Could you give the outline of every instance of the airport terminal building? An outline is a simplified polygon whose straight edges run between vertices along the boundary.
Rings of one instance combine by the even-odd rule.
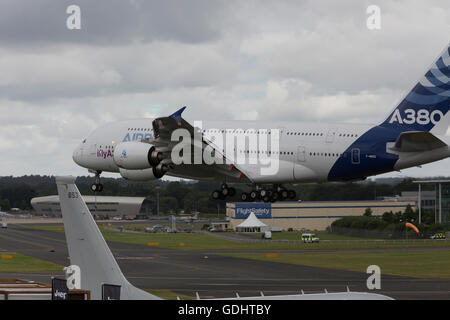
[[[233,230],[248,217],[251,212],[255,213],[256,217],[269,226],[273,230],[282,230],[286,231],[290,229],[297,230],[324,230],[328,227],[336,220],[346,216],[362,216],[367,208],[372,209],[372,216],[382,216],[384,212],[393,212],[404,211],[409,204],[415,209],[416,201],[325,201],[323,202],[288,202],[266,203],[251,203],[245,202],[227,203],[226,214],[229,227]]]
[[[148,215],[152,214],[153,206],[153,202],[142,197],[103,196],[83,196],[83,197],[89,209],[94,216],[112,217],[117,216],[127,216],[134,217],[138,215]],[[54,217],[60,217],[61,213],[60,204],[58,195],[54,195],[50,196],[38,197],[31,199],[31,205],[38,214]]]

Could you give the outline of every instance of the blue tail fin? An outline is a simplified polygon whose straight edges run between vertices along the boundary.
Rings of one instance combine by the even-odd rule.
[[[447,131],[450,121],[450,113],[448,113],[450,106],[450,49],[449,44],[436,61],[414,87],[381,125],[387,127],[393,126],[401,132],[406,131],[428,131],[433,130],[434,133],[443,134]]]

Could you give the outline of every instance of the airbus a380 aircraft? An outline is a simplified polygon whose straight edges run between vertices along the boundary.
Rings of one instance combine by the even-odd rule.
[[[198,180],[217,180],[222,182],[221,188],[212,193],[213,198],[222,199],[235,193],[235,189],[226,183],[245,183],[252,186],[252,192],[240,194],[243,201],[254,201],[261,198],[265,202],[295,198],[295,192],[284,189],[283,184],[292,183],[359,180],[374,175],[421,165],[450,157],[449,137],[445,135],[450,123],[450,48],[448,45],[437,60],[394,110],[379,125],[337,124],[319,124],[296,122],[252,121],[206,121],[192,125],[181,117],[185,107],[165,118],[128,120],[107,124],[93,131],[73,152],[73,161],[95,173],[96,181],[92,186],[92,191],[101,191],[103,187],[100,182],[100,172],[117,172],[126,179],[140,181],[159,179],[165,175]],[[179,150],[181,140],[188,143],[189,150]],[[183,135],[176,132],[180,129],[189,135],[190,140],[178,138]],[[235,139],[245,139],[243,144],[234,144]],[[195,161],[179,162],[181,156]],[[269,164],[276,169],[263,171]],[[205,154],[216,160],[211,163]],[[228,142],[230,136],[233,142],[230,148]],[[260,142],[271,140],[264,145]],[[271,160],[263,163],[260,159]]]

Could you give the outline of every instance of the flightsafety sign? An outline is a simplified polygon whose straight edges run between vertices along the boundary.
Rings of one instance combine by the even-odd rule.
[[[258,219],[270,219],[271,217],[271,204],[269,203],[236,203],[235,206],[235,218],[238,219],[245,219],[249,216],[252,211]]]

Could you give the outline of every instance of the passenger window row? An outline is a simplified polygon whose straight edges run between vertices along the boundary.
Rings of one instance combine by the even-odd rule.
[[[356,137],[359,135],[355,134],[339,134],[339,137]]]
[[[152,128],[128,128],[128,131],[152,131]]]
[[[293,135],[310,136],[323,136],[323,133],[309,133],[301,132],[303,133],[297,132],[287,132],[287,135]]]
[[[310,152],[309,155],[311,156],[315,156],[332,157],[337,157],[344,156],[344,154],[334,153],[312,152]]]
[[[251,133],[262,134],[271,134],[271,131],[266,129],[253,130],[249,129],[248,130],[236,129],[204,129],[200,132],[205,133],[240,133],[247,134]]]
[[[272,154],[290,155],[294,155],[294,152],[288,151],[280,151],[276,152],[268,151],[264,151],[246,150],[239,150],[240,153],[255,154]]]

